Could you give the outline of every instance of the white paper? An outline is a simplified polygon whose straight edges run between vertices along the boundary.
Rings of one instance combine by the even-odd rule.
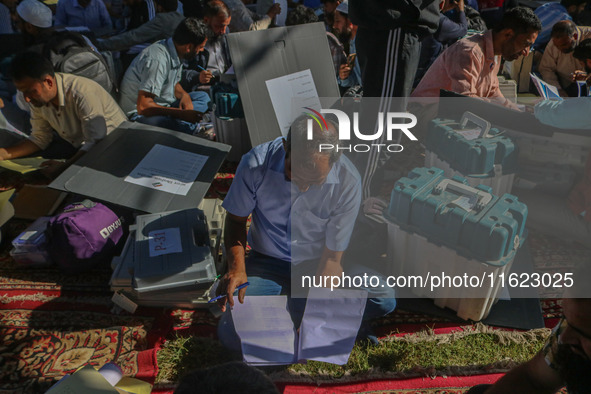
[[[150,257],[154,257],[162,255],[182,252],[182,247],[180,233],[180,228],[167,228],[169,229],[155,230],[148,233],[149,249],[149,253]]]
[[[156,144],[134,169],[129,176],[125,177],[126,182],[132,183],[153,189],[184,196],[188,193],[199,173],[207,160],[207,156],[193,153],[157,144]]]
[[[482,130],[478,128],[474,128],[470,129],[466,129],[456,130],[457,133],[461,135],[467,140],[473,140],[479,138],[479,137],[482,132]]]
[[[22,137],[27,138],[29,137],[24,133],[16,128],[11,124],[8,121],[2,112],[1,110],[0,112],[0,129],[3,129],[16,134]]]
[[[295,355],[296,332],[287,307],[287,296],[246,296],[243,304],[236,302],[231,312],[235,329],[240,338],[244,360],[247,364],[260,365],[274,365],[291,364],[297,361]]]
[[[536,87],[540,96],[546,99],[557,99],[562,100],[558,91],[556,87],[547,83],[530,72],[530,76]]]
[[[467,197],[469,196],[460,196],[460,197],[453,201],[452,202],[452,203],[461,208],[469,212],[473,211],[472,210],[475,206],[478,200],[478,196]]]
[[[310,290],[298,337],[288,309],[286,296],[246,296],[244,304],[236,303],[231,312],[235,329],[240,338],[244,360],[247,364],[260,365],[275,365],[290,364],[306,359],[322,361],[342,365],[346,363],[354,344],[362,320],[367,298],[367,292],[362,290],[351,290],[337,289],[331,292],[330,289],[314,289]]]
[[[319,111],[321,110],[321,104],[311,72],[308,68],[307,70],[302,71],[266,81],[267,88],[271,99],[277,120],[281,130],[282,135],[286,137],[292,122],[304,112],[309,112],[306,107]]]
[[[280,4],[281,9],[281,13],[280,14],[276,16],[275,23],[278,26],[285,26],[286,18],[288,10],[288,7],[287,0],[274,0],[273,3],[277,3]]]
[[[367,298],[367,292],[362,290],[336,289],[332,290],[324,288],[311,288],[308,297],[304,314],[300,328],[299,352],[298,357],[301,359],[321,361],[341,365],[346,364],[355,342],[362,320]]]

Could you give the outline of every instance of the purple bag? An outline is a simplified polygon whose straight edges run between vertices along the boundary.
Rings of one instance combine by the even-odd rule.
[[[111,210],[102,204],[93,202],[88,199],[80,203],[76,203],[65,207],[64,212],[50,219],[47,230],[48,234],[48,251],[52,260],[68,273],[78,273],[89,269],[96,264],[112,257],[116,245],[123,235],[122,220]]]

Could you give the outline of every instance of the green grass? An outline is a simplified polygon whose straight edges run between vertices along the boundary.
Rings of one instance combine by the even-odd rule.
[[[494,368],[505,369],[529,359],[543,346],[548,332],[540,330],[522,334],[516,333],[465,333],[446,335],[421,334],[383,340],[378,347],[360,343],[356,344],[346,365],[341,366],[320,362],[311,361],[305,364],[296,364],[289,366],[264,369],[276,380],[284,380],[299,376],[316,381],[331,380],[352,376],[363,377],[379,377],[413,375],[427,376],[452,374],[468,374],[477,370],[481,371]],[[156,382],[175,382],[187,372],[193,369],[206,367],[238,359],[237,355],[228,353],[216,340],[201,338],[186,338],[178,337],[168,342],[158,354],[158,363],[160,371]]]

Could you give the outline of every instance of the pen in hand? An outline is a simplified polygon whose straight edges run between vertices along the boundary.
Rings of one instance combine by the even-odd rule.
[[[208,303],[211,303],[216,301],[225,297],[227,297],[227,294],[223,294],[215,297],[208,301]],[[250,282],[246,282],[236,287],[235,291],[239,290],[248,286]]]

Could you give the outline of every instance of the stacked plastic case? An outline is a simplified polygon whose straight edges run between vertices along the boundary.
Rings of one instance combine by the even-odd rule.
[[[471,188],[466,179],[460,177],[446,178],[442,169],[435,168],[416,168],[395,184],[388,209],[384,215],[388,222],[389,274],[427,278],[431,275],[465,276],[484,278],[482,286],[444,286],[432,289],[428,286],[414,286],[411,291],[418,297],[434,298],[436,305],[456,310],[458,317],[478,321],[486,317],[499,295],[500,281],[489,282],[490,277],[497,279],[502,274],[508,275],[517,251],[524,242],[527,207],[514,196],[509,194],[499,197],[493,194],[491,188],[483,185]]]
[[[426,149],[425,166],[441,168],[447,177],[458,175],[465,177],[468,183],[473,186],[482,184],[491,187],[494,193],[498,195],[511,192],[514,179],[518,166],[518,154],[517,147],[512,140],[497,129],[490,127],[490,123],[470,113],[465,113],[460,122],[444,119],[436,119],[431,122],[425,143]]]
[[[114,271],[111,280],[112,291],[121,293],[138,305],[152,306],[194,308],[206,306],[209,298],[209,291],[217,277],[216,260],[211,252],[219,249],[222,227],[214,228],[214,233],[209,230],[208,222],[220,225],[223,221],[223,216],[219,211],[222,207],[215,203],[203,203],[208,211],[219,213],[212,219],[207,220],[203,210],[193,209],[138,216],[135,225],[130,227],[130,235],[120,256],[113,259],[112,266]],[[154,252],[155,248],[150,245],[155,233],[169,229],[178,229],[180,247],[173,253],[159,254]]]
[[[46,266],[52,264],[47,251],[47,243],[46,230],[50,217],[40,217],[34,222],[23,232],[16,238],[12,241],[13,249],[9,252],[17,264],[30,267],[37,266]]]

